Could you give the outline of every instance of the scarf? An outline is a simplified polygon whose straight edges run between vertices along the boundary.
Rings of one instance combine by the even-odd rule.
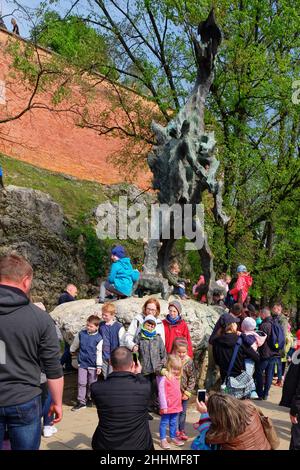
[[[151,339],[155,337],[156,335],[156,331],[155,329],[151,331],[151,332],[147,330],[143,327],[141,329],[141,337],[145,339]]]
[[[177,324],[181,319],[181,316],[179,315],[175,318],[173,318],[168,314],[166,318],[169,323],[173,325]]]

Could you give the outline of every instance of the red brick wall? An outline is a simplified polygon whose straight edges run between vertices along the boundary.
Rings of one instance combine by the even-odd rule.
[[[82,179],[93,180],[106,184],[125,182],[125,172],[120,172],[117,167],[108,161],[109,155],[121,149],[125,142],[121,139],[111,137],[107,135],[98,135],[96,131],[85,128],[80,128],[75,125],[73,116],[69,113],[52,113],[47,110],[35,109],[25,114],[20,118],[5,124],[0,124],[0,152],[12,157],[49,170],[65,173]],[[0,30],[0,79],[5,85],[5,101],[0,99],[0,119],[13,114],[22,110],[31,94],[31,89],[26,87],[18,78],[11,76],[10,63],[11,59],[9,55],[5,53],[5,48],[8,41],[12,39],[12,35]],[[98,87],[93,106],[102,110],[109,104],[105,100],[105,83],[101,83]],[[151,174],[143,169],[133,183],[143,188],[148,187],[151,179]],[[43,95],[40,100],[47,103],[51,96]]]

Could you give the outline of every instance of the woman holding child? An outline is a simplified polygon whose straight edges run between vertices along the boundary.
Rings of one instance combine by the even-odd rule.
[[[213,339],[212,345],[213,347],[213,354],[216,364],[219,365],[222,382],[224,382],[228,376],[235,378],[239,376],[244,371],[246,371],[246,367],[245,360],[250,359],[255,362],[259,362],[259,356],[257,352],[243,340],[242,334],[238,332],[238,325],[240,319],[230,314],[225,313],[220,318],[221,330],[221,334]],[[249,375],[249,388],[251,384],[251,391],[255,391],[255,386],[252,377]],[[230,365],[235,352],[235,358],[229,372]]]

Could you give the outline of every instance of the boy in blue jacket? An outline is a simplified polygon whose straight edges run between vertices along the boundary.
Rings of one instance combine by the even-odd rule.
[[[111,266],[109,275],[108,280],[102,282],[100,288],[99,303],[104,303],[106,292],[107,291],[112,294],[122,297],[129,297],[132,293],[133,285],[139,278],[139,274],[138,270],[134,269],[131,264],[130,258],[127,257],[124,247],[119,245],[112,249],[111,254],[111,258],[113,262]]]

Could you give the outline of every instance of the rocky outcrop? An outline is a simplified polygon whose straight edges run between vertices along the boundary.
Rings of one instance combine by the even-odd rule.
[[[15,251],[25,256],[32,265],[34,270],[34,279],[32,289],[32,300],[37,301],[42,301],[49,309],[56,304],[58,295],[68,282],[72,282],[79,285],[84,285],[87,281],[81,249],[68,241],[65,235],[65,225],[63,212],[61,208],[49,195],[37,190],[12,186],[8,186],[5,191],[0,191],[0,255],[9,251]]]
[[[197,364],[199,357],[207,349],[209,337],[220,313],[212,307],[202,304],[193,300],[188,300],[181,302],[183,309],[183,318],[188,324],[196,357],[195,361]],[[101,317],[101,313],[103,304],[96,304],[94,299],[89,300],[82,300],[66,303],[55,308],[51,313],[52,318],[56,321],[61,330],[65,340],[71,343],[76,333],[85,326],[88,316],[94,314]],[[119,300],[114,302],[117,309],[117,319],[127,327],[134,316],[142,311],[142,307],[148,297],[139,298],[131,297],[131,298]],[[165,317],[167,313],[168,302],[159,298],[161,309],[161,318]]]

